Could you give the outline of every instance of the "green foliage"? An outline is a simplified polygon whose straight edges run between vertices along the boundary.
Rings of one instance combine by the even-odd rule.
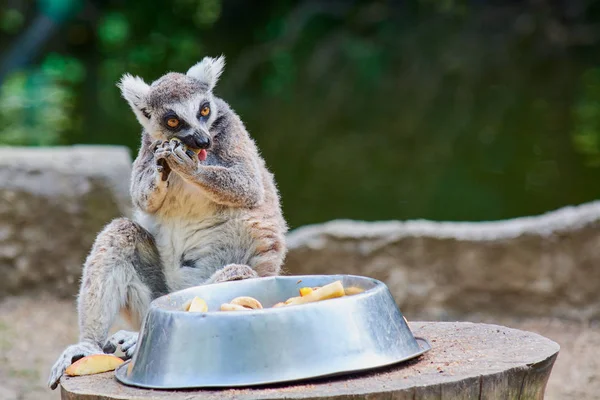
[[[17,32],[22,26],[24,22],[24,17],[22,13],[17,10],[13,9],[5,9],[0,12],[0,30],[4,32],[9,34],[13,34]]]
[[[85,74],[83,67],[79,61],[73,58],[60,56],[56,54],[49,54],[42,63],[40,68],[29,71],[18,71],[7,77],[0,89],[0,122],[3,127],[0,133],[0,143],[15,145],[46,146],[63,143],[63,137],[69,131],[77,128],[76,118],[73,114],[75,99],[74,85],[82,81]]]
[[[589,166],[600,167],[600,68],[593,68],[586,71],[582,74],[580,88],[580,94],[578,99],[573,108],[573,140],[575,148],[580,152],[585,155]]]
[[[452,220],[498,219],[542,212],[560,206],[598,198],[597,182],[600,172],[600,43],[591,32],[600,26],[597,7],[582,0],[572,0],[572,8],[502,2],[469,2],[460,0],[396,2],[363,1],[321,2],[302,1],[250,2],[227,0],[176,0],[164,2],[100,2],[96,13],[73,14],[83,3],[72,0],[55,3],[43,1],[39,10],[72,17],[29,68],[9,74],[0,87],[0,143],[36,145],[71,143],[124,144],[137,151],[140,127],[114,85],[126,71],[152,81],[167,71],[185,71],[205,55],[226,54],[227,66],[217,92],[239,112],[276,176],[283,197],[284,211],[292,226],[338,218],[377,219],[430,218]],[[17,7],[0,13],[0,29],[13,35],[24,30],[35,12]],[[72,31],[88,33],[70,41]]]

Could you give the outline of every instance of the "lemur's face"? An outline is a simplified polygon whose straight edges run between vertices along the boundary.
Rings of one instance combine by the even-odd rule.
[[[151,137],[155,140],[169,140],[176,137],[191,149],[209,149],[212,139],[210,128],[219,113],[213,98],[212,91],[222,71],[224,64],[223,56],[216,59],[207,57],[190,69],[186,74],[168,73],[148,86],[140,77],[134,77],[128,74],[124,75],[119,85],[123,96],[129,103],[139,121]]]

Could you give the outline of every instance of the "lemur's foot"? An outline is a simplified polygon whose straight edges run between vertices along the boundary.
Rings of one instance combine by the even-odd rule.
[[[106,342],[103,347],[103,351],[106,353],[114,353],[118,347],[126,354],[127,358],[131,358],[134,354],[138,338],[138,332],[135,332],[122,330],[117,332],[109,338]]]
[[[65,370],[71,364],[84,357],[95,354],[103,354],[102,349],[97,344],[90,342],[80,342],[65,349],[52,368],[48,383],[48,385],[52,390],[56,389]]]
[[[246,265],[236,264],[230,264],[219,270],[214,273],[207,283],[216,283],[230,281],[240,280],[253,278],[257,278],[258,274],[253,269]]]

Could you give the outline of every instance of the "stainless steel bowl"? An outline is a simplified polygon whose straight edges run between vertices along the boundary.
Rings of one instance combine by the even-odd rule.
[[[364,277],[344,275],[300,276],[272,277],[194,287],[167,295],[153,301],[144,321],[136,351],[131,361],[122,365],[116,372],[117,379],[126,385],[162,389],[249,386],[292,381],[359,371],[393,364],[415,357],[431,349],[426,341],[413,336],[386,285],[379,281]],[[266,308],[297,294],[300,287],[322,286],[340,279],[345,287],[356,286],[365,289],[363,293],[304,305],[235,312],[219,312],[220,305],[238,296],[251,296],[257,298]],[[197,295],[207,302],[210,311],[206,313],[190,313],[182,311],[183,303]]]

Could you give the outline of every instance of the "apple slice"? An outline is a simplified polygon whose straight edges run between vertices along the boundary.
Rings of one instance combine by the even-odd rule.
[[[208,311],[208,307],[206,302],[202,299],[198,297],[194,297],[191,302],[187,311],[190,312],[206,312]]]
[[[113,355],[105,354],[95,354],[80,359],[68,367],[65,371],[66,374],[70,376],[75,376],[95,374],[114,370],[115,369],[124,362],[122,359]]]

